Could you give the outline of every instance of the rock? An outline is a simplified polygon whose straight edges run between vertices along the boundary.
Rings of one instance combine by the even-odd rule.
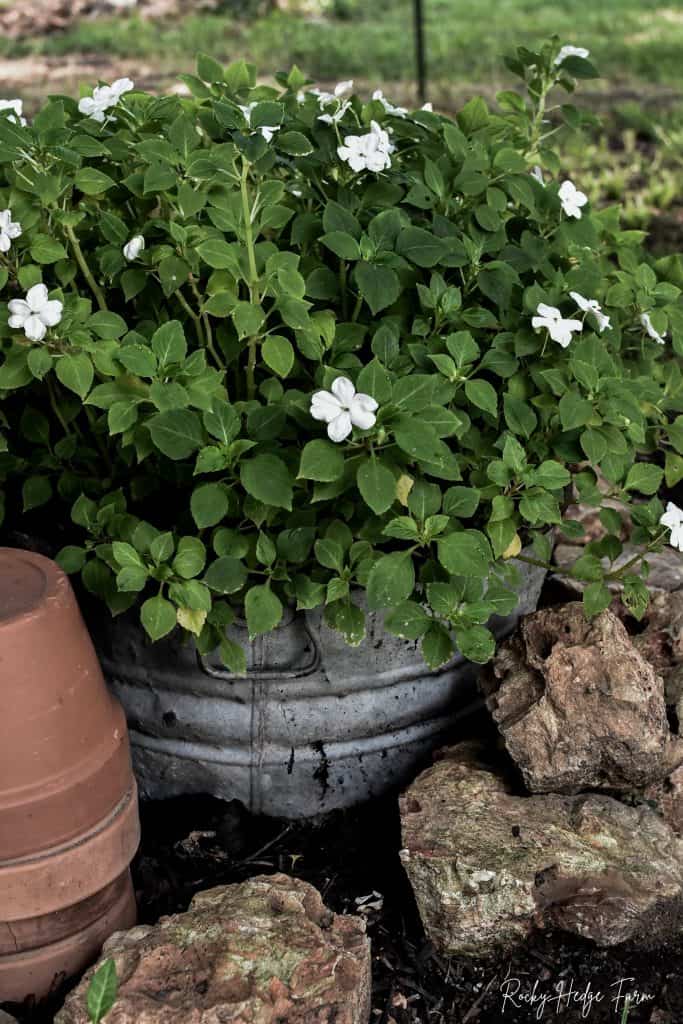
[[[337,915],[326,909],[317,890],[302,880],[280,874],[253,878],[243,883],[219,887],[197,894],[186,913],[164,918],[157,924],[114,934],[103,947],[102,959],[114,958],[120,985],[116,1004],[106,1017],[106,1024],[327,1024],[366,1024],[369,1016],[371,969],[369,941],[365,933],[365,922],[358,917]],[[86,992],[95,967],[88,972],[56,1018],[55,1024],[87,1024]]]
[[[657,783],[645,789],[643,797],[646,801],[656,808],[670,827],[679,835],[683,835],[683,767],[679,767],[661,783]]]
[[[683,562],[678,551],[668,546],[660,552],[648,554],[647,559],[650,571],[646,581],[651,592],[661,591],[670,592],[683,588]],[[583,546],[562,543],[555,546],[553,553],[553,562],[564,572],[568,571],[576,560],[583,552]],[[616,559],[611,568],[618,569],[631,560],[640,549],[626,544],[621,555]],[[577,592],[581,592],[588,584],[562,575],[562,579],[570,584]],[[609,583],[610,590],[616,593],[621,592],[622,584],[616,580]],[[608,561],[604,560],[604,566],[608,568]]]
[[[683,590],[671,593],[661,592],[653,594],[644,620],[646,629],[633,637],[634,646],[664,679],[666,704],[677,705],[683,694]]]
[[[491,666],[483,672],[480,681],[489,708],[503,736],[506,747],[521,770],[526,786],[533,792],[569,792],[584,788],[635,788],[665,777],[682,760],[683,741],[672,738],[667,720],[662,678],[634,647],[622,622],[609,610],[590,620],[586,619],[581,604],[574,602],[536,612],[524,618],[517,633],[502,645]]]
[[[415,781],[400,800],[404,850],[400,851],[428,937],[444,955],[496,956],[527,940],[534,927],[564,929],[607,947],[629,941],[640,946],[655,946],[678,934],[683,926],[683,844],[656,812],[646,806],[631,807],[602,794],[521,796],[514,794],[501,777],[455,748]]]
[[[18,1024],[15,1018],[4,1011],[0,1008],[0,1024]]]

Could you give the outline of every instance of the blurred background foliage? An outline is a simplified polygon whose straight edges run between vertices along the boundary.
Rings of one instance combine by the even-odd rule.
[[[23,97],[29,113],[46,94],[68,92],[125,74],[148,88],[168,88],[179,72],[191,70],[198,50],[225,62],[242,57],[255,63],[264,79],[295,63],[321,84],[354,77],[358,91],[365,94],[380,86],[395,103],[416,103],[412,0],[0,0],[0,95]],[[587,47],[604,78],[582,86],[577,100],[600,116],[600,123],[589,136],[561,140],[567,172],[594,199],[622,204],[627,226],[652,229],[652,247],[665,251],[683,247],[683,3],[642,0],[424,0],[429,95],[436,108],[451,112],[473,93],[482,93],[493,102],[497,91],[510,85],[500,55],[520,44],[533,45],[554,33],[564,42]]]

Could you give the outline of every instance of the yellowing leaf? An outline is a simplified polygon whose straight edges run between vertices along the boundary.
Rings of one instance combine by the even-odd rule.
[[[406,474],[402,474],[396,482],[396,495],[397,499],[403,507],[408,507],[408,496],[415,482],[413,478]]]
[[[516,534],[512,541],[503,553],[503,559],[508,559],[516,557],[520,552],[522,548],[521,540],[518,534]]]

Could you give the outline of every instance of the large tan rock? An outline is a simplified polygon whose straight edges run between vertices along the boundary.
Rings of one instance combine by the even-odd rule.
[[[664,679],[666,704],[677,705],[683,694],[683,589],[672,593],[658,592],[653,594],[644,619],[644,630],[633,637],[633,643],[643,656]],[[680,716],[683,705],[678,712]]]
[[[196,895],[186,913],[162,919],[158,924],[115,934],[105,945],[101,958],[114,958],[120,983],[119,996],[105,1024],[327,1024],[367,1024],[370,1006],[370,947],[362,918],[337,915],[326,909],[317,890],[307,883],[281,874],[256,877],[240,884],[219,887]],[[55,1024],[87,1024],[86,993],[94,967],[69,997]]]
[[[595,794],[576,796],[542,795],[526,797],[513,793],[502,777],[473,759],[470,750],[455,747],[416,780],[400,800],[404,850],[400,854],[415,893],[420,914],[429,937],[441,953],[482,956],[502,953],[525,941],[534,927],[560,928],[609,947],[627,941],[649,946],[663,942],[683,929],[683,844],[658,814],[647,806],[627,806],[608,796]]]
[[[518,765],[528,788],[534,792],[570,792],[585,788],[627,788],[644,786],[665,776],[680,762],[683,743],[671,736],[666,713],[663,680],[635,648],[622,622],[609,610],[588,621],[580,603],[575,602],[537,612],[525,618],[516,634],[501,647],[491,666],[480,677],[489,708],[503,736],[506,747]]]

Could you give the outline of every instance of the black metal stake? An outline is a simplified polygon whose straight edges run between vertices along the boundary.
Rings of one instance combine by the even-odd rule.
[[[424,21],[423,0],[414,0],[414,15],[415,37],[416,61],[418,95],[420,103],[424,104],[427,99],[427,76],[424,35]]]

